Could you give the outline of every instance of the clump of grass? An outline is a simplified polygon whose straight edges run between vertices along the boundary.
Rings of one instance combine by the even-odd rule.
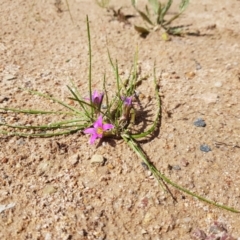
[[[158,84],[156,76],[155,67],[153,69],[153,75],[154,95],[156,103],[155,109],[157,109],[153,122],[145,131],[134,129],[135,118],[137,111],[132,102],[134,97],[136,97],[136,90],[143,80],[139,77],[137,65],[137,54],[135,54],[133,65],[128,78],[124,81],[120,76],[117,61],[115,64],[108,51],[109,60],[115,76],[116,82],[116,95],[110,100],[106,86],[106,78],[104,75],[103,86],[104,92],[92,91],[92,59],[91,40],[88,17],[87,18],[87,28],[89,48],[89,61],[88,84],[89,95],[88,99],[82,96],[72,81],[71,86],[67,86],[71,94],[70,99],[78,104],[78,107],[74,107],[54,97],[35,91],[29,91],[29,93],[51,100],[59,104],[67,110],[63,112],[36,110],[5,108],[0,108],[4,113],[9,112],[39,115],[55,115],[64,114],[64,116],[71,116],[72,118],[65,120],[55,122],[50,124],[38,125],[24,125],[10,124],[3,121],[0,124],[3,128],[0,133],[6,135],[12,135],[24,137],[50,137],[71,134],[81,131],[91,135],[90,143],[94,143],[96,139],[105,137],[122,138],[125,142],[140,158],[145,164],[163,188],[167,191],[166,183],[189,195],[197,199],[226,210],[239,213],[239,211],[233,208],[216,203],[186,189],[173,182],[166,176],[159,171],[149,160],[138,142],[138,139],[143,139],[148,137],[158,130],[161,114],[161,103],[159,93]],[[106,107],[102,109],[103,97],[105,97]]]
[[[167,34],[174,35],[180,35],[182,34],[181,27],[175,27],[171,25],[173,21],[179,17],[186,9],[189,4],[189,0],[181,0],[181,2],[179,6],[179,12],[177,13],[169,19],[166,19],[166,15],[171,7],[173,3],[173,0],[168,0],[166,4],[163,4],[157,0],[148,0],[148,4],[145,6],[145,10],[143,11],[137,8],[136,4],[136,0],[131,0],[132,4],[132,5],[140,15],[142,19],[143,19],[145,23],[144,27],[135,25],[135,30],[139,32],[143,37],[147,36],[151,31],[155,31],[158,29],[162,28],[166,31],[163,35],[164,39],[168,40],[167,39]]]

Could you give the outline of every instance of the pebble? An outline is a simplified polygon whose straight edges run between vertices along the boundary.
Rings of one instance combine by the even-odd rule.
[[[213,85],[216,87],[222,87],[222,83],[221,82],[217,82]]]
[[[43,192],[44,195],[52,194],[56,192],[58,190],[52,185],[48,185],[44,187]]]
[[[202,94],[196,97],[199,98],[206,102],[207,104],[211,104],[216,103],[219,99],[219,98],[218,94],[214,93],[206,93]]]
[[[184,157],[182,160],[181,158],[181,162],[180,160],[182,166],[185,167],[186,167],[190,164],[189,163]]]
[[[195,75],[195,72],[189,71],[191,72],[185,72],[185,76],[187,80],[189,80],[195,77],[196,73]]]
[[[79,155],[77,154],[72,155],[69,159],[69,161],[70,165],[75,166],[79,161]]]
[[[22,139],[20,139],[16,141],[17,145],[24,145],[25,144],[25,140],[21,138]]]
[[[48,161],[44,161],[40,163],[37,167],[37,175],[39,175],[39,176],[50,170],[51,166],[51,163]]]
[[[5,122],[6,124],[6,121],[4,117],[2,116],[0,116],[0,123],[4,124]]]
[[[153,214],[151,212],[147,212],[144,217],[142,223],[144,226],[149,224],[154,218]]]
[[[208,152],[212,150],[211,149],[208,145],[201,145],[200,148],[200,150],[204,152]]]
[[[142,162],[141,163],[141,164],[145,170],[148,170],[148,167],[146,163]]]
[[[198,127],[205,127],[206,125],[205,121],[201,118],[198,118],[194,123],[195,126]]]
[[[181,168],[179,165],[173,165],[172,168],[173,169],[178,171],[182,169]]]
[[[7,79],[7,81],[16,79],[16,76],[12,74],[7,74],[3,77],[3,81],[6,81]]]
[[[15,205],[15,203],[9,203],[11,204],[4,205],[0,205],[0,213],[6,210],[14,207]]]
[[[96,155],[98,154],[94,155],[93,155],[90,161],[91,163],[92,164],[99,163],[103,164],[105,160],[103,156],[101,155]]]

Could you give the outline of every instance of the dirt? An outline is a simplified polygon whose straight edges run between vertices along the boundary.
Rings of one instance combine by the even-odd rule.
[[[141,20],[128,1],[112,1],[111,4],[116,10],[123,5],[122,13],[137,15],[127,23],[113,17],[113,13],[100,8],[94,1],[69,0],[73,23],[64,1],[11,1],[3,0],[0,4],[0,107],[9,107],[27,109],[59,110],[63,108],[50,101],[28,94],[18,88],[27,88],[50,94],[68,102],[70,94],[66,86],[71,78],[84,96],[88,94],[88,49],[86,25],[86,14],[90,21],[93,58],[93,75],[94,88],[101,90],[104,72],[110,85],[115,81],[108,58],[107,48],[113,58],[118,60],[121,75],[127,77],[137,48],[142,75],[149,75],[148,79],[140,86],[140,91],[149,101],[150,106],[153,91],[152,80],[153,67],[155,61],[157,77],[160,83],[160,92],[162,103],[161,124],[158,134],[150,140],[140,142],[141,146],[158,169],[173,181],[186,188],[216,202],[233,207],[240,210],[240,174],[239,170],[240,142],[240,93],[240,14],[240,0],[226,1],[192,1],[186,12],[173,23],[177,25],[190,25],[187,30],[200,33],[181,37],[172,37],[170,41],[164,41],[158,31],[152,33],[143,40],[133,28],[134,23],[140,24]],[[79,132],[71,135],[46,139],[0,136],[0,207],[8,205],[8,209],[0,210],[0,239],[7,239],[191,239],[192,232],[197,228],[206,231],[212,222],[217,221],[224,223],[229,232],[236,238],[240,236],[240,219],[239,214],[220,209],[197,200],[169,186],[176,201],[160,187],[158,183],[143,165],[137,155],[121,140],[105,139],[101,144],[89,145],[89,137]],[[8,113],[0,112],[1,121],[30,124],[34,122],[39,124],[58,120],[58,116],[38,116]],[[90,160],[95,153],[101,155],[107,160],[104,164],[92,164]],[[206,127],[197,127],[192,123],[199,118],[205,119]],[[202,152],[199,147],[204,144],[211,148],[211,152]]]

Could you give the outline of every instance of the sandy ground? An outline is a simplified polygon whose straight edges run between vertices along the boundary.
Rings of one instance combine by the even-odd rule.
[[[153,32],[146,39],[140,38],[133,28],[133,24],[142,22],[138,16],[129,20],[131,24],[126,24],[113,19],[112,14],[98,7],[93,1],[69,0],[74,23],[72,22],[65,3],[58,5],[55,0],[23,1],[0,1],[0,107],[6,107],[44,109],[62,109],[57,105],[48,101],[19,90],[19,87],[29,88],[50,94],[68,102],[69,93],[66,87],[71,77],[83,95],[87,93],[88,63],[88,51],[86,25],[86,13],[90,20],[93,50],[93,75],[94,87],[101,89],[104,71],[110,86],[115,80],[108,60],[107,47],[113,58],[118,60],[122,77],[129,72],[137,45],[139,50],[139,63],[143,75],[149,75],[149,79],[140,86],[140,90],[151,103],[152,89],[152,71],[155,60],[157,76],[160,82],[160,93],[162,100],[162,113],[160,130],[155,138],[140,143],[149,158],[161,172],[179,184],[214,201],[240,209],[240,174],[239,170],[240,150],[240,93],[240,13],[240,0],[226,1],[193,1],[183,16],[175,21],[176,25],[190,25],[189,30],[201,32],[199,36],[174,37],[168,42],[162,41],[160,32]],[[215,221],[223,222],[229,231],[235,238],[240,237],[240,214],[232,213],[206,204],[169,187],[177,201],[176,203],[169,194],[164,192],[156,181],[142,165],[140,159],[122,141],[105,139],[101,145],[89,145],[88,137],[79,132],[70,136],[40,139],[0,136],[0,208],[9,204],[9,209],[0,210],[0,239],[164,239],[191,239],[191,233],[198,228],[207,231],[211,223]],[[0,112],[1,121],[17,122],[26,124],[50,122],[58,117],[27,116]],[[123,13],[136,14],[128,1],[111,1],[114,8],[124,6]],[[95,154],[101,154],[107,161],[103,164],[91,164],[90,159]],[[203,118],[207,124],[205,128],[195,127],[193,123],[197,118]],[[206,153],[199,150],[202,144],[210,145],[212,151]]]

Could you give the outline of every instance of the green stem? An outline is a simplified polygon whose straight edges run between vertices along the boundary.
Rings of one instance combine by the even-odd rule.
[[[154,79],[155,91],[155,95],[157,102],[157,112],[156,117],[152,126],[146,131],[139,134],[133,134],[130,136],[134,139],[142,138],[145,137],[150,134],[154,132],[156,128],[159,123],[160,118],[161,106],[161,100],[159,94],[157,83],[156,73],[155,66],[154,67]]]
[[[126,134],[122,134],[121,136],[125,141],[135,152],[144,162],[148,167],[149,169],[154,175],[156,179],[160,179],[159,178],[181,191],[184,192],[189,195],[207,203],[226,210],[237,213],[240,213],[240,211],[230,207],[216,203],[213,201],[207,199],[192,192],[185,188],[184,188],[173,182],[163,174],[157,170],[155,166],[151,163],[148,160],[146,156],[138,145],[131,136]]]
[[[92,106],[92,59],[91,42],[90,29],[89,25],[89,21],[88,16],[86,16],[87,26],[88,41],[89,57],[89,75],[88,80],[89,86],[90,102]],[[94,111],[92,107],[91,110],[91,117],[93,118]]]
[[[76,127],[81,127],[81,125],[83,129],[86,125],[87,124],[76,124],[78,122],[82,122],[84,120],[76,119],[74,120],[68,120],[60,122],[52,123],[54,124],[42,125],[37,126],[35,125],[28,126],[22,125],[14,125],[2,123],[0,123],[0,126],[5,126],[10,128],[27,129],[33,129],[50,130],[67,128]],[[76,123],[74,124],[70,124],[72,123]]]
[[[29,137],[41,137],[45,138],[57,136],[66,135],[75,133],[80,130],[82,130],[82,128],[79,128],[71,130],[67,131],[54,133],[45,133],[27,134],[19,132],[13,132],[13,133],[5,131],[0,131],[0,134],[9,135],[7,136],[12,136]]]
[[[71,110],[76,113],[81,115],[83,113],[81,112],[67,104],[62,101],[58,99],[45,94],[41,93],[37,91],[27,90],[29,93],[43,97],[47,99],[53,100],[53,101],[58,103],[63,106]]]

